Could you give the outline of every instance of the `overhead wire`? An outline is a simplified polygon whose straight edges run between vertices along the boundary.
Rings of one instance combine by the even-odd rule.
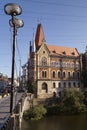
[[[51,5],[62,6],[66,6],[79,8],[87,8],[87,6],[77,5],[70,4],[62,3],[53,2],[43,1],[36,0],[35,2],[35,0],[32,0],[28,2],[32,2],[33,4],[37,3],[36,4],[40,3],[39,4]],[[29,1],[27,0],[21,0],[27,2]]]
[[[10,26],[10,34],[11,34],[11,39],[10,42],[11,44],[10,45],[11,46],[11,55],[13,51],[12,44],[13,44],[13,34],[12,31],[13,31],[11,26]],[[16,76],[16,79],[18,77],[17,64],[16,64],[16,59],[14,63],[14,66],[15,66],[14,71],[15,71],[15,76]],[[15,43],[15,48],[17,43]],[[16,41],[15,41],[16,42]]]
[[[56,21],[58,20],[61,21],[65,22],[63,21],[76,22],[83,22],[75,19],[75,20],[70,19],[66,19],[62,20],[58,18],[58,19],[54,17],[55,18],[52,18],[54,16],[58,15],[58,16],[71,18],[71,17],[75,18],[73,17],[78,18],[86,18],[87,16],[74,15],[70,14],[69,16],[69,14],[65,14],[53,13],[54,12],[51,13],[38,11],[34,12],[35,11],[30,11],[30,14],[36,14],[34,15],[39,14],[42,15],[42,21],[45,20],[50,20],[50,22],[53,22],[53,20]],[[48,6],[49,5],[64,6],[68,7],[67,6],[71,7],[82,8],[82,9],[85,8],[83,9],[87,8],[86,6],[73,5],[69,4],[62,4],[55,2],[49,2],[45,1],[47,2],[38,0],[37,1],[33,0],[29,1],[30,0],[21,0],[25,2],[26,1],[33,2],[31,3],[38,4],[42,4],[43,5],[44,4]],[[20,51],[18,45],[17,38],[16,41],[16,45],[19,58],[20,60],[21,58],[21,56]],[[16,75],[18,75],[17,72],[17,70],[16,61],[15,61]],[[24,11],[25,15],[28,15],[28,13],[26,9]],[[37,19],[37,17],[35,16],[31,16],[32,18]],[[46,19],[47,14],[49,17],[51,14],[52,17],[50,19],[48,16]],[[12,44],[11,45],[11,52],[12,50]],[[12,38],[12,31],[11,33],[11,38]],[[11,39],[11,43],[12,43],[12,39]],[[43,16],[44,14],[45,16],[46,17]],[[39,15],[37,16],[40,17]],[[1,15],[3,15],[2,13]],[[84,22],[86,22],[85,20]]]
[[[16,46],[19,58],[20,60],[21,58],[21,56],[19,48],[17,38],[16,40]]]
[[[44,21],[50,20],[50,23],[57,20],[60,21],[65,22],[66,21],[73,22],[77,22],[82,23],[82,21],[85,22],[87,22],[86,19],[87,21],[87,16],[86,15],[82,15],[70,14],[66,14],[62,13],[64,14],[58,13],[50,13],[38,11],[28,11],[30,12],[29,17],[34,19],[41,19],[46,20]],[[25,13],[25,17],[26,15],[28,18],[28,13],[29,12]],[[26,27],[28,26],[30,25],[26,25]],[[63,17],[63,21],[62,19]],[[50,16],[52,17],[49,17]],[[58,16],[60,17],[57,17]]]
[[[21,76],[21,60],[22,62],[20,50],[18,44],[18,40],[16,38],[16,46],[19,58],[19,79]]]
[[[30,14],[35,14],[35,16],[32,17],[31,15],[32,18],[36,18],[36,17],[36,13],[37,15],[40,14],[43,16],[39,16],[37,17],[42,17],[43,20],[52,20],[49,22],[57,20],[57,18],[55,18],[55,16],[68,17],[68,20],[66,17],[66,19],[64,18],[63,20],[59,18],[58,19],[60,21],[64,22],[65,21],[74,22],[86,22],[86,20],[82,19],[82,21],[81,20],[81,18],[87,18],[87,16],[72,14],[65,14],[53,13],[53,11],[49,13],[47,12],[42,12],[42,10],[39,11],[39,9],[37,13],[37,11],[33,12],[35,11],[30,11]],[[77,7],[75,8],[79,7],[77,8],[83,8],[81,9],[85,8],[83,9],[87,8],[87,6],[83,5],[84,6],[80,5],[77,5],[65,3],[52,2],[50,1],[51,2],[45,1],[36,0],[32,0],[30,1],[29,2],[30,2],[34,4],[42,4],[43,5],[44,4],[48,6],[53,5],[60,6],[64,6]],[[47,15],[53,16],[50,18],[48,17],[46,18]],[[27,2],[29,1],[27,0],[21,0],[25,2],[27,1]],[[76,19],[69,19],[69,18],[73,18],[72,17]],[[80,18],[80,20],[78,19],[75,18]],[[24,13],[26,14],[29,12]],[[45,14],[45,18],[44,16]]]

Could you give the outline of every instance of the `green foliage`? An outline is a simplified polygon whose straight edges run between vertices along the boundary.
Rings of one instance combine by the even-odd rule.
[[[56,104],[49,106],[47,106],[47,115],[55,115],[70,114],[77,114],[81,112],[85,112],[86,111],[86,107],[84,103],[84,94],[81,92],[80,92],[78,88],[67,88],[65,89],[64,90],[64,95],[61,100],[60,104]],[[87,97],[87,92],[86,95]]]
[[[34,82],[28,81],[26,86],[29,93],[35,93],[36,89],[36,84]]]
[[[84,89],[84,95],[86,99],[87,97],[87,88]]]
[[[33,120],[38,120],[42,118],[46,113],[47,112],[45,108],[42,106],[36,106],[34,107],[29,110],[25,112],[24,113],[23,117],[25,118],[23,119],[30,120],[28,119]]]
[[[84,87],[87,87],[87,71],[85,70],[83,70],[81,74],[81,81],[84,85]]]
[[[36,120],[40,119],[45,115],[61,115],[68,114],[66,115],[76,114],[87,111],[87,89],[84,90],[84,92],[82,92],[78,89],[80,88],[68,88],[64,89],[64,94],[62,98],[60,100],[59,98],[59,103],[57,98],[53,98],[52,103],[51,101],[50,105],[45,106],[45,108],[42,106],[36,106],[32,108],[28,111],[24,113],[24,119],[29,120],[29,119],[32,120]],[[54,99],[57,99],[55,103],[55,100]]]
[[[84,103],[86,106],[87,108],[87,88],[85,88],[84,91]]]
[[[78,113],[84,111],[86,108],[84,102],[83,104],[84,97],[83,93],[78,90],[79,89],[73,88],[67,88],[69,89],[65,89],[64,92],[63,103],[63,107],[65,112]]]
[[[61,113],[61,107],[57,105],[53,105],[48,107],[47,108],[47,114],[48,116],[53,115],[60,115]]]

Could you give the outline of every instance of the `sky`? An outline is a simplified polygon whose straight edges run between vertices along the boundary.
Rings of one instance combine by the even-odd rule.
[[[15,17],[22,19],[24,21],[24,25],[23,27],[18,29],[16,44],[16,48],[15,65],[16,63],[15,72],[15,76],[19,76],[20,64],[20,59],[21,61],[21,66],[25,64],[27,62],[29,51],[29,43],[33,38],[33,32],[35,35],[37,26],[40,22],[42,24],[46,41],[46,43],[50,45],[54,45],[70,47],[77,48],[79,52],[80,53],[84,53],[87,45],[87,0],[0,0],[0,72],[9,77],[11,77],[12,56],[12,41],[13,29],[10,27],[9,22],[10,18],[11,20],[11,15],[6,15],[4,11],[4,6],[9,3],[15,3],[21,6],[22,10],[22,14]]]

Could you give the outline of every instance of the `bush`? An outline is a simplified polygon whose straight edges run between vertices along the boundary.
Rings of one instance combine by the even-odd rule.
[[[29,110],[25,112],[24,113],[23,117],[25,118],[23,119],[30,120],[38,120],[42,118],[46,113],[47,112],[46,109],[42,106],[36,106],[34,107]]]
[[[61,107],[56,105],[52,106],[47,107],[47,114],[48,116],[53,115],[60,115],[61,113]]]
[[[83,93],[76,89],[77,88],[71,88],[73,89],[69,88],[67,89],[65,89],[64,92],[63,103],[64,111],[66,112],[73,113],[77,113],[82,112],[86,110],[86,107],[84,103],[83,102],[84,97]]]
[[[47,115],[63,115],[68,114],[66,115],[70,114],[69,115],[73,114],[77,114],[83,112],[85,112],[87,110],[85,105],[83,101],[84,100],[84,96],[82,92],[78,91],[80,90],[76,88],[68,88],[64,90],[64,94],[61,100],[60,104],[53,104],[55,105],[51,104],[50,106],[47,106]],[[87,92],[85,95],[87,96]]]
[[[83,93],[84,95],[84,103],[86,106],[87,108],[87,88],[85,88]]]

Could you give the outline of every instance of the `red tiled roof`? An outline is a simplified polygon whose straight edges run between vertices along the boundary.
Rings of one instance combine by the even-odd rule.
[[[76,48],[72,48],[60,46],[48,45],[47,46],[50,52],[50,54],[54,55],[58,55],[67,56],[65,55],[70,56],[76,56],[74,57],[79,56],[79,54]],[[39,48],[43,43],[44,40],[45,42],[45,38],[42,26],[41,24],[38,24],[36,32],[35,41],[36,49],[40,49]]]
[[[35,44],[37,49],[39,48],[39,45],[40,47],[42,43],[45,39],[43,29],[41,24],[38,24],[36,32],[35,40]]]
[[[50,54],[56,55],[69,56],[76,56],[74,57],[79,56],[79,54],[76,48],[72,48],[60,46],[48,45],[47,46],[50,52]]]

